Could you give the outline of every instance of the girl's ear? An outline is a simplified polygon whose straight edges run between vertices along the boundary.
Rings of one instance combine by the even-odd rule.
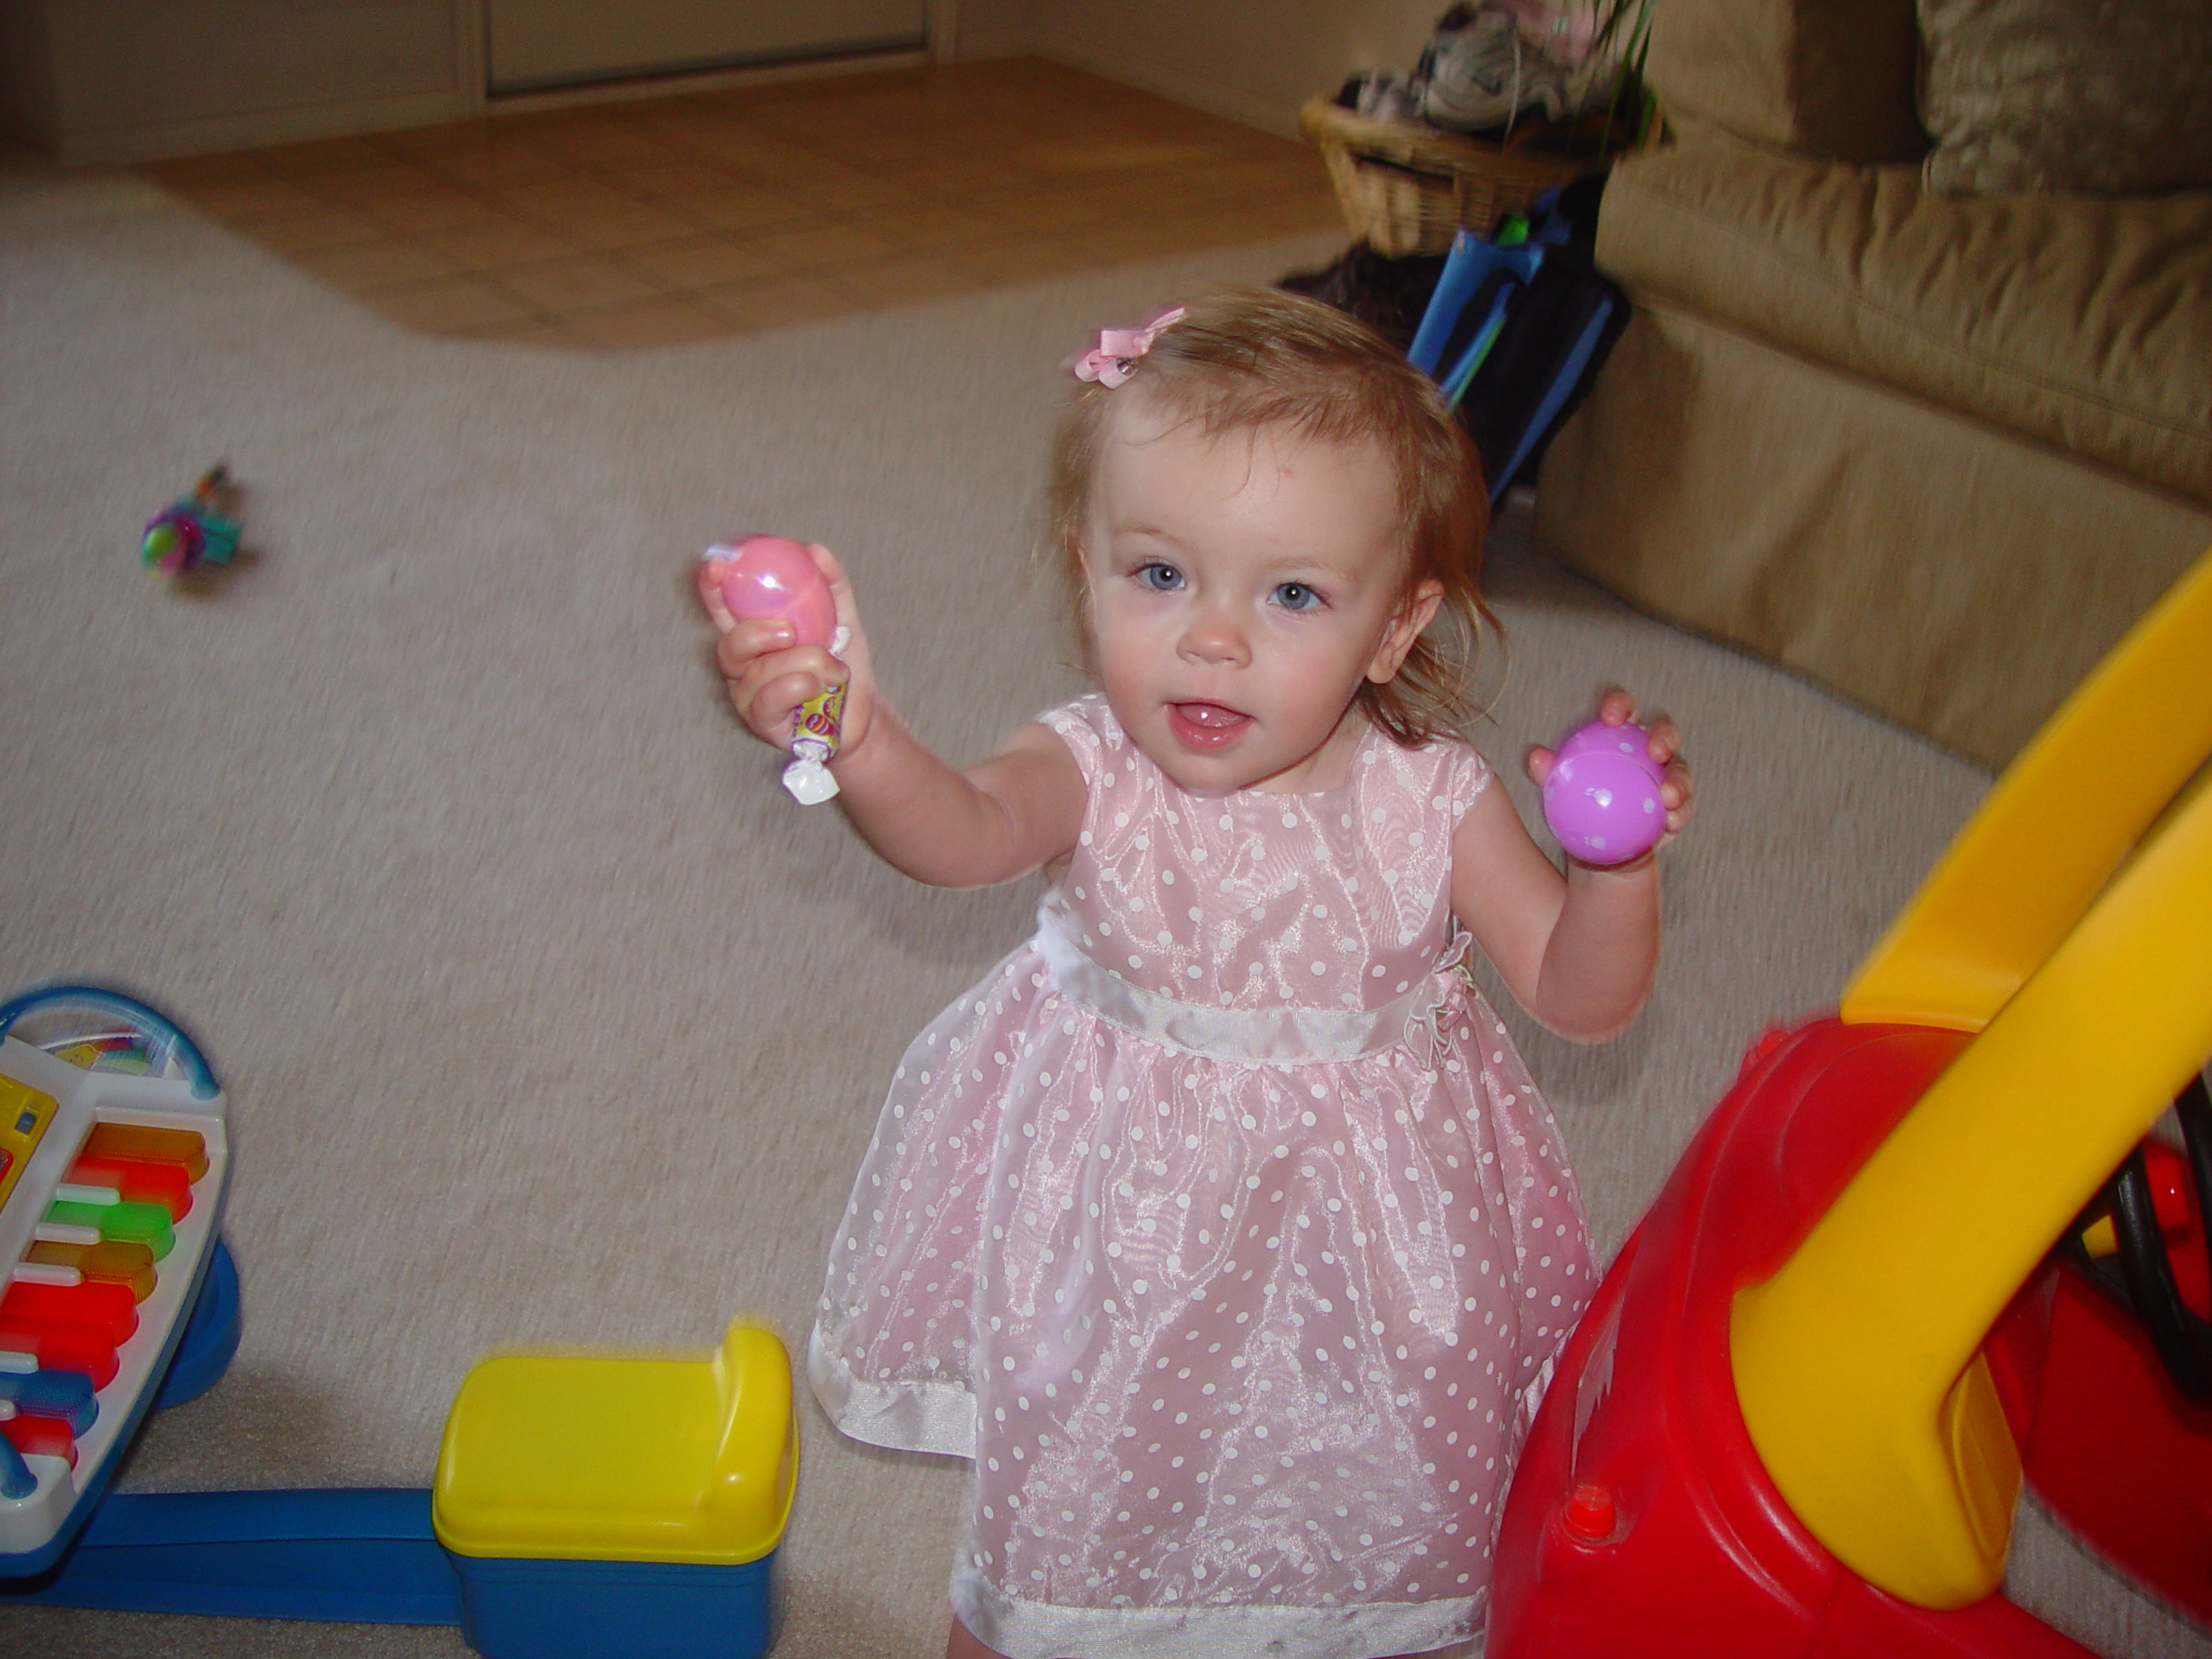
[[[1438,610],[1444,591],[1440,582],[1431,577],[1414,585],[1387,626],[1377,650],[1366,671],[1365,678],[1377,684],[1388,683],[1396,674],[1405,658]]]

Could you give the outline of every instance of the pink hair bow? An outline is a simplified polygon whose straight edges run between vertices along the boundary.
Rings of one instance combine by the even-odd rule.
[[[1185,308],[1179,307],[1160,313],[1138,329],[1102,329],[1097,347],[1071,360],[1068,366],[1079,379],[1096,382],[1109,389],[1123,385],[1160,334],[1185,317]]]

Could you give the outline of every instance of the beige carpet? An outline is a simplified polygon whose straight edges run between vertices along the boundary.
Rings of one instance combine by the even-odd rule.
[[[428,1481],[444,1409],[467,1366],[486,1350],[545,1344],[704,1348],[741,1308],[804,1337],[825,1243],[895,1056],[913,1031],[1026,930],[1033,890],[937,893],[879,868],[829,812],[797,810],[722,708],[685,587],[696,551],[729,531],[768,526],[831,542],[855,569],[886,681],[924,734],[969,753],[1074,683],[1046,586],[1024,575],[1057,362],[1091,327],[1221,276],[1265,278],[1332,251],[1316,238],[1110,271],[764,335],[633,355],[576,355],[410,337],[136,182],[16,173],[0,189],[0,986],[73,976],[136,989],[200,1034],[232,1099],[238,1161],[226,1227],[245,1280],[245,1338],[219,1389],[154,1421],[124,1480],[137,1489]],[[1556,732],[1612,677],[1679,715],[1703,780],[1700,822],[1670,857],[1667,960],[1649,1014],[1623,1042],[1580,1051],[1520,1028],[1574,1145],[1604,1249],[1614,1249],[1764,1022],[1821,1007],[1986,786],[1984,776],[1762,666],[1637,618],[1525,552],[1518,519],[1500,531],[1492,587],[1516,641],[1492,754]],[[808,1413],[801,1498],[785,1554],[785,1659],[937,1652],[957,1470],[844,1445]],[[459,1654],[457,1632],[0,1610],[0,1650],[29,1655]],[[251,560],[207,591],[181,592],[137,567],[137,526],[219,457],[246,484]],[[2117,1655],[2212,1653],[2031,1522],[2018,1592]]]

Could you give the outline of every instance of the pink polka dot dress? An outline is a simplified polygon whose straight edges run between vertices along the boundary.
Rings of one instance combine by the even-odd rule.
[[[984,1643],[1014,1659],[1130,1659],[1134,1656],[1366,1659],[1447,1645],[1481,1627],[1494,1528],[1522,1432],[1592,1285],[1585,1219],[1557,1129],[1491,1008],[1454,968],[1465,945],[1448,908],[1453,830],[1491,774],[1475,751],[1452,741],[1408,751],[1370,730],[1338,790],[1188,795],[1145,759],[1095,695],[1043,716],[1070,747],[1090,789],[1078,849],[1041,904],[1037,933],[919,1036],[903,1058],[833,1249],[809,1360],[815,1390],[843,1432],[872,1443],[974,1459],[951,1594],[958,1617]]]

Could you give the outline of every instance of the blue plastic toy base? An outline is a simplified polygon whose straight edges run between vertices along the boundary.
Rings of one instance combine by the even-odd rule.
[[[434,1537],[428,1491],[406,1489],[317,1489],[206,1493],[110,1494],[86,1525],[72,1552],[46,1581],[2,1599],[50,1605],[204,1615],[427,1624],[461,1624],[460,1589],[447,1553]]]
[[[69,1554],[45,1580],[17,1586],[0,1600],[130,1611],[348,1622],[461,1625],[469,1644],[491,1659],[761,1659],[773,1640],[775,1554],[738,1566],[466,1557],[447,1552],[435,1537],[429,1491],[411,1489],[314,1489],[211,1493],[111,1494],[94,1514]]]
[[[663,1659],[679,1653],[690,1659],[760,1659],[773,1637],[772,1553],[757,1561],[734,1566],[553,1560],[450,1557],[461,1585],[464,1637],[486,1659]]]
[[[186,1322],[176,1353],[153,1402],[156,1409],[168,1408],[199,1396],[219,1381],[237,1350],[243,1330],[238,1270],[219,1235],[214,1243],[200,1291]]]

